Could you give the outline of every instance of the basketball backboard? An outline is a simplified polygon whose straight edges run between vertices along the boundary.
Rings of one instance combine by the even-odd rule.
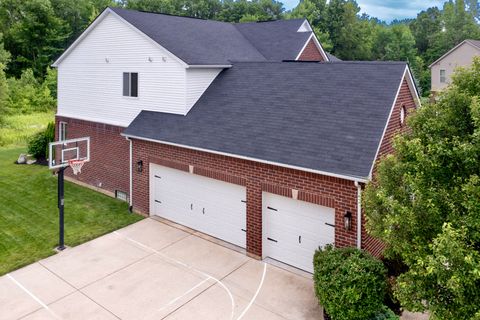
[[[57,169],[69,166],[69,160],[82,160],[86,162],[90,162],[90,137],[83,137],[81,138],[71,139],[67,140],[52,142],[49,145],[49,169]]]

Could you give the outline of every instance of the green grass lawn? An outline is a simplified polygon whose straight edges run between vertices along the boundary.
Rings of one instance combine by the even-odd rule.
[[[0,148],[0,275],[16,269],[53,254],[58,241],[57,179],[46,167],[37,165],[17,165],[13,163],[19,154],[26,151],[22,148]],[[66,182],[65,187],[65,241],[67,246],[74,246],[140,220],[141,216],[129,213],[127,204],[94,191]]]
[[[54,121],[54,111],[48,112],[25,114],[27,115],[22,114],[6,116],[4,120],[0,125],[0,147],[25,145],[28,139],[36,133],[46,128],[47,124]]]

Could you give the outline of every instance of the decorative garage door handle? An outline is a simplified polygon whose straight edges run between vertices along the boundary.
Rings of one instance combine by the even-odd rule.
[[[193,209],[193,202],[190,207],[191,209],[192,211]]]
[[[205,208],[203,208],[202,211],[203,214],[205,214]]]
[[[241,229],[241,231],[246,232],[246,229]]]
[[[334,224],[326,223],[324,224],[332,227],[336,227],[335,226]]]
[[[247,203],[247,201],[245,200],[241,200],[242,203]]]
[[[163,203],[161,201],[157,200],[155,200],[155,202],[159,203]]]
[[[274,211],[278,211],[278,210],[269,206],[267,206],[267,209]]]
[[[277,244],[278,241],[274,239],[268,237],[267,240],[274,242],[276,242]]]
[[[298,242],[301,243],[301,234],[298,238]]]
[[[161,176],[155,175],[153,176],[156,178],[162,179],[161,178]]]

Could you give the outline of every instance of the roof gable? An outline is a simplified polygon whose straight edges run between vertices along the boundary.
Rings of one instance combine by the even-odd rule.
[[[258,49],[267,60],[271,61],[294,60],[302,50],[304,46],[312,35],[312,31],[298,32],[298,31],[306,20],[304,19],[293,19],[291,20],[283,20],[264,22],[238,23],[234,25],[243,35],[247,39]]]
[[[439,58],[432,63],[429,67],[430,68],[448,56],[455,51],[460,47],[464,45],[469,45],[474,48],[480,52],[480,40],[474,40],[468,39],[461,42]]]
[[[390,112],[407,67],[406,63],[388,62],[332,62],[328,63],[264,62],[260,63],[235,63],[232,68],[222,71],[187,115],[183,116],[143,111],[125,131],[125,135],[197,148],[289,166],[361,179],[368,179]]]
[[[83,39],[101,22],[106,15],[113,14],[140,34],[165,50],[175,59],[182,63],[185,67],[196,66],[230,67],[232,61],[248,61],[252,62],[293,60],[297,59],[310,38],[315,38],[317,46],[327,61],[329,59],[313,33],[307,20],[303,19],[282,20],[265,22],[243,23],[235,24],[217,21],[130,10],[119,8],[106,8],[63,54],[55,62],[52,66],[57,66],[76,46]]]

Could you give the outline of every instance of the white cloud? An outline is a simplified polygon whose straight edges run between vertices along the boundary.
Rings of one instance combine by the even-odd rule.
[[[361,12],[383,20],[390,21],[395,19],[414,18],[421,11],[431,7],[436,6],[441,8],[446,0],[412,0],[408,1],[404,0],[357,0],[358,3],[362,10]],[[289,10],[297,6],[299,0],[283,0],[284,7]]]

